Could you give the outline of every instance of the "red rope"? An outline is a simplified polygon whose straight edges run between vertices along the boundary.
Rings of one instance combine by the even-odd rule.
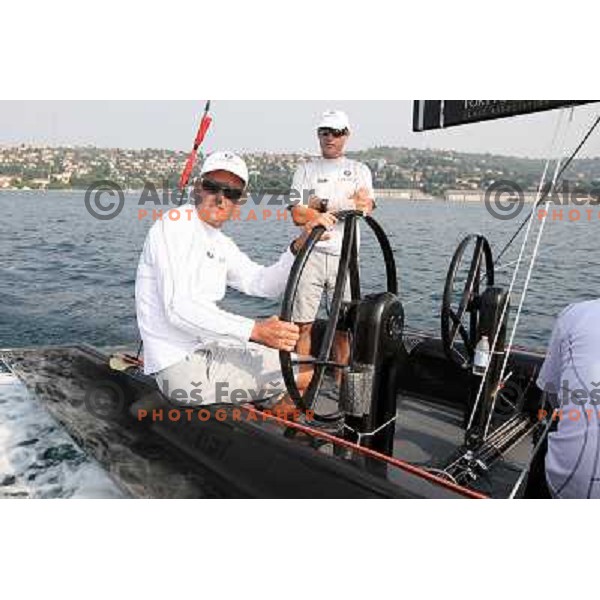
[[[269,413],[258,411],[250,405],[240,405],[240,407],[257,415],[264,419],[270,419],[280,424],[297,430],[312,436],[323,439],[337,445],[351,449],[356,452],[378,459],[399,468],[466,496],[477,499],[488,499],[488,496],[451,482],[445,479],[413,465],[407,462],[389,456],[319,430],[305,426]],[[143,366],[143,361],[134,359],[131,355],[124,355],[131,360],[136,360],[139,366]]]
[[[470,489],[451,482],[443,478],[402,460],[391,457],[381,453],[327,433],[262,411],[258,411],[253,407],[249,405],[242,405],[241,407],[259,416],[264,419],[271,419],[279,424],[299,431],[311,436],[323,439],[336,445],[345,447],[359,453],[382,461],[423,478],[435,484],[440,485],[450,490],[461,494],[467,497],[477,499],[487,499],[488,496]]]

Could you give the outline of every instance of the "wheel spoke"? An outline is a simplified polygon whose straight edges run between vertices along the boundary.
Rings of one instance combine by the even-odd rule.
[[[451,346],[454,346],[456,339],[456,335],[458,332],[468,350],[470,346],[468,334],[458,315],[455,314],[453,310],[450,309],[449,314],[454,323],[453,327],[451,329]]]
[[[308,386],[300,400],[300,406],[305,409],[313,409],[321,388],[326,368],[328,363],[338,364],[330,360],[331,353],[340,315],[350,264],[355,231],[355,224],[356,216],[349,215],[345,217],[344,228],[344,241],[340,258],[329,318],[320,348],[315,354],[316,358],[308,363],[314,365],[313,374]],[[288,379],[294,377],[288,374]]]
[[[315,358],[307,358],[303,359],[292,359],[291,362],[292,365],[309,365],[322,366],[332,368],[344,369],[348,369],[348,365],[343,364],[328,360],[323,361]]]
[[[476,243],[473,255],[471,261],[467,278],[463,291],[458,311],[461,319],[464,313],[471,306],[474,295],[478,292],[479,287],[478,282],[481,264],[482,251],[481,246],[481,239],[479,238]]]
[[[462,326],[462,317],[464,314],[465,308],[460,315],[456,314],[452,309],[449,309],[448,313],[450,317],[453,322],[453,324],[450,330],[450,341],[452,346],[455,341],[457,333]]]

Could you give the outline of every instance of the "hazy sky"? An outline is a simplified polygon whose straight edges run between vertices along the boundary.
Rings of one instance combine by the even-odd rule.
[[[214,121],[205,144],[206,151],[225,148],[241,151],[316,151],[315,125],[320,113],[329,108],[340,108],[348,111],[354,132],[348,149],[361,149],[377,145],[443,148],[469,152],[486,152],[524,156],[544,156],[551,140],[559,111],[545,113],[421,134],[412,133],[412,101],[213,101],[212,110]],[[205,101],[0,101],[0,145],[10,145],[19,143],[85,145],[134,148],[147,147],[190,150]],[[599,104],[576,108],[566,146],[572,149],[600,110]],[[600,156],[600,131],[586,145],[584,156]]]

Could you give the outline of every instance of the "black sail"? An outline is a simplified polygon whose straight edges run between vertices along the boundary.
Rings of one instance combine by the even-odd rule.
[[[453,126],[520,115],[595,102],[591,100],[454,100],[415,100],[413,112],[413,130],[418,132],[429,130],[441,129]]]

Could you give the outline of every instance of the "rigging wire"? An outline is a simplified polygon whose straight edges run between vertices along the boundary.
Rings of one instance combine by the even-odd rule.
[[[547,210],[545,210],[539,226],[522,290],[520,294],[518,307],[515,316],[508,344],[505,353],[499,380],[502,381],[504,376],[514,340],[533,271],[547,219]],[[555,191],[560,173],[565,171],[560,169],[562,160],[558,157],[554,174],[550,188],[551,193]],[[484,433],[484,439],[487,434],[491,422],[491,418],[494,411],[497,395],[495,394],[493,398],[492,406],[489,414]],[[568,131],[573,119],[574,107],[570,111],[570,118],[566,125],[563,135],[562,145],[565,146]],[[527,234],[524,241],[524,245],[530,233],[532,220],[534,219],[530,219]],[[544,209],[547,209],[550,202],[548,197],[544,205]],[[519,262],[515,267],[515,274],[520,268]],[[508,298],[512,297],[512,285],[509,291]],[[503,311],[500,322],[503,322],[505,310]],[[531,209],[534,211],[538,203]],[[499,330],[496,336],[498,338]]]
[[[574,159],[598,124],[600,123],[600,116],[598,116],[582,140],[568,158],[560,169],[560,159],[557,163],[554,178],[547,194],[544,206],[544,212],[542,216],[536,239],[522,291],[520,296],[519,303],[502,366],[500,376],[501,382],[507,367],[508,361],[512,348],[524,302],[526,297],[534,267],[539,251],[541,241],[548,215],[548,207],[551,201],[550,196],[555,190],[559,179],[569,165]],[[496,401],[496,395],[493,399],[492,408],[489,413],[484,435],[487,435],[489,428]],[[574,108],[570,108],[570,117],[567,127],[570,126],[573,120]],[[529,216],[531,225],[533,212],[541,202],[539,200],[534,206],[532,211]]]
[[[540,196],[545,183],[546,178],[550,163],[552,159],[550,158],[554,153],[559,133],[562,127],[565,112],[563,109],[559,115],[552,140],[551,145],[551,149],[546,160],[545,167],[540,180],[536,197],[536,202],[532,208],[533,213],[537,204],[537,200]],[[508,306],[508,301],[511,297],[530,233],[533,220],[529,220],[527,228],[513,274],[507,295],[507,300],[504,304],[500,317],[499,322],[502,323],[505,317]],[[467,430],[471,428],[483,391],[491,363],[491,361],[488,361],[478,391],[470,416],[467,426]],[[501,328],[497,329],[490,351],[495,352]],[[555,176],[558,171],[559,163],[557,160],[557,167],[555,171]]]
[[[545,200],[554,191],[550,188],[538,199],[534,205],[534,208],[518,228],[500,252],[497,257],[495,262],[499,261],[512,244],[523,228],[530,220],[534,213],[535,208]],[[595,120],[579,144],[565,162],[558,174],[557,181],[561,179],[562,176],[571,164],[596,128],[600,123],[600,114]]]
[[[545,177],[551,159],[547,159],[545,165],[544,174],[536,195],[536,200],[529,214],[500,252],[494,262],[495,270],[500,271],[520,262],[522,257],[515,259],[496,267],[501,258],[513,243],[525,225],[531,222],[531,219],[539,205],[553,192],[552,187],[547,190],[542,190]],[[600,123],[600,114],[592,124],[581,141],[565,162],[559,171],[556,179],[557,183],[576,157],[595,129]],[[432,300],[438,295],[437,292],[429,292],[403,302],[404,305],[414,304],[424,299]],[[557,127],[550,145],[548,156],[552,155],[558,133],[558,127]],[[559,116],[559,123],[565,113],[564,109]],[[437,314],[437,307],[433,314]],[[559,246],[560,247],[566,245],[566,243]],[[545,251],[540,251],[539,254],[543,253]]]
[[[572,246],[573,242],[571,238],[570,238],[557,245],[552,247],[540,250],[538,254],[538,258],[541,255],[551,251],[555,252],[560,249],[566,246]],[[495,268],[496,273],[507,269],[513,265],[517,263],[517,259],[515,259],[502,264]],[[596,234],[595,230],[591,229],[589,230],[592,234]],[[580,244],[582,239],[581,237],[578,240]]]
[[[417,303],[421,303],[425,300],[430,301],[439,300],[440,292],[430,290],[411,299],[403,301],[403,306],[412,305]],[[569,238],[558,244],[552,247],[541,249],[538,253],[538,257],[551,251],[555,252],[562,248],[573,245],[572,239]],[[504,263],[494,268],[495,273],[503,272],[507,270],[518,262],[518,258]],[[439,316],[439,306],[437,304],[431,308],[433,316]],[[585,236],[579,238],[579,243],[588,238]],[[595,229],[589,229],[590,235],[595,233]],[[481,274],[481,280],[485,279],[485,274]],[[433,332],[423,332],[434,336]],[[510,310],[514,310],[514,307],[509,307]]]

